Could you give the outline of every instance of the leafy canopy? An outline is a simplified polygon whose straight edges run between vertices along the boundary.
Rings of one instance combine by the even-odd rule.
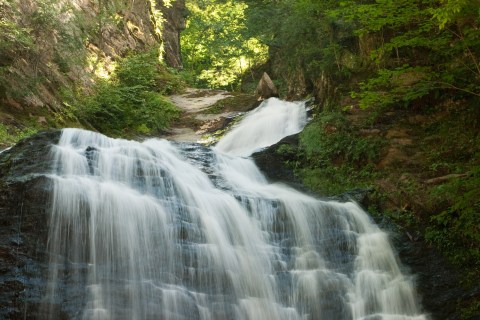
[[[265,62],[267,58],[267,47],[261,44],[257,38],[248,35],[245,23],[245,11],[247,6],[244,2],[229,0],[225,1],[207,0],[187,0],[187,7],[190,13],[187,23],[187,28],[182,34],[181,43],[185,69],[193,71],[195,84],[199,86],[217,88],[236,88],[239,84],[240,78],[248,69]]]

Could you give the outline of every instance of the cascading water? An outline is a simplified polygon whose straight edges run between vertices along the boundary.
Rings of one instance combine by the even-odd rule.
[[[276,98],[270,98],[264,102],[257,108],[250,112],[241,123],[224,136],[216,145],[216,149],[222,152],[226,152],[231,155],[238,156],[248,156],[257,150],[274,144],[278,142],[283,138],[300,132],[307,123],[307,115],[304,103],[297,103],[282,101]]]
[[[52,177],[54,184],[53,206],[49,233],[50,267],[50,284],[48,288],[46,306],[63,303],[62,309],[73,319],[344,319],[427,319],[419,310],[411,280],[401,272],[386,236],[356,204],[320,201],[283,185],[268,183],[251,159],[244,157],[256,149],[278,141],[282,136],[300,131],[307,119],[304,105],[271,100],[255,111],[217,145],[216,151],[194,144],[174,144],[164,140],[148,140],[142,143],[111,139],[96,133],[74,129],[65,129],[59,143],[53,149],[55,168]],[[251,132],[262,137],[249,145]],[[263,117],[269,121],[268,126],[257,124]]]

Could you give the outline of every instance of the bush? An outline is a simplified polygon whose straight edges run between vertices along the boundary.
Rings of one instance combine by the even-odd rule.
[[[454,262],[468,265],[475,268],[480,269],[480,166],[475,166],[467,177],[463,179],[454,179],[445,184],[438,186],[433,192],[433,196],[434,200],[447,202],[448,208],[437,214],[431,216],[431,225],[427,228],[426,237],[429,241],[443,248]]]
[[[26,127],[21,129],[9,126],[3,125],[5,124],[0,123],[0,150],[7,146],[12,145],[21,140],[38,132],[37,128],[32,127]]]
[[[300,145],[304,153],[302,169],[297,171],[306,185],[322,194],[331,195],[341,193],[356,188],[369,186],[376,174],[375,167],[371,164],[378,161],[379,154],[384,144],[382,138],[368,137],[363,137],[356,135],[341,112],[323,112],[317,116],[317,120],[310,124],[303,132],[300,137]]]
[[[155,133],[169,126],[172,121],[178,117],[180,111],[161,94],[174,93],[183,88],[183,82],[177,77],[168,72],[166,68],[160,65],[155,50],[145,53],[133,54],[119,61],[116,70],[109,79],[99,79],[94,86],[93,93],[85,98],[79,99],[80,104],[78,108],[79,117],[101,132],[113,135],[130,134],[140,133],[145,134]]]
[[[348,162],[355,167],[361,167],[371,162],[376,162],[383,144],[381,138],[360,137],[353,133],[348,126],[346,119],[341,113],[335,112],[324,112],[318,115],[318,120],[310,124],[304,131],[301,136],[301,144],[306,153],[307,158],[314,163],[318,165],[323,165],[336,164]]]

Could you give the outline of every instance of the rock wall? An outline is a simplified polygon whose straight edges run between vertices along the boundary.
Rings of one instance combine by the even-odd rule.
[[[51,145],[57,143],[61,131],[54,131],[39,134],[20,143],[13,148],[0,154],[0,319],[42,319],[40,305],[43,297],[48,275],[47,253],[46,249],[48,234],[48,218],[51,205],[50,201],[51,185],[47,175],[52,165],[49,152]],[[58,314],[58,319],[66,318]]]
[[[157,3],[153,0],[98,0],[70,0],[59,2],[51,0],[14,0],[7,2],[0,2],[0,17],[3,21],[0,30],[0,123],[18,125],[35,121],[45,127],[66,126],[77,122],[63,102],[65,96],[69,91],[88,90],[94,81],[95,76],[107,77],[112,70],[112,62],[130,52],[159,47],[163,41],[166,63],[177,68],[181,68],[179,34],[185,25],[185,0],[176,0],[168,7],[161,1]]]
[[[163,26],[162,34],[163,44],[165,52],[165,62],[173,68],[182,69],[183,67],[181,56],[180,37],[180,33],[186,28],[186,18],[188,14],[186,7],[185,0],[176,0],[166,7],[164,0],[158,0],[156,6],[160,10],[162,11],[165,22]]]

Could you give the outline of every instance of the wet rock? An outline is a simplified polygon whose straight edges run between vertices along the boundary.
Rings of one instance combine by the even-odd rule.
[[[424,239],[417,234],[413,238],[409,232],[406,232],[391,222],[382,222],[381,227],[385,229],[390,229],[392,237],[393,244],[397,251],[402,264],[414,275],[417,290],[421,300],[420,302],[426,313],[430,314],[431,318],[440,320],[479,319],[478,316],[463,318],[459,309],[459,305],[463,301],[467,301],[475,296],[480,296],[480,285],[468,286],[462,283],[462,271],[456,267],[451,265],[436,249],[428,245]]]
[[[285,163],[290,160],[290,161],[295,159],[295,153],[293,150],[297,149],[299,142],[299,135],[297,134],[285,138],[276,144],[273,145],[253,154],[252,157],[257,165],[267,177],[270,181],[277,182],[291,183],[293,182],[300,183],[295,176],[293,168],[287,167]],[[286,151],[282,152],[279,149],[283,146],[284,150],[290,150],[290,152]]]
[[[233,117],[227,117],[221,116],[221,117],[208,121],[201,126],[197,133],[198,134],[212,133],[216,131],[224,129],[225,127],[233,121]]]
[[[43,296],[42,290],[46,287],[46,278],[48,271],[46,247],[48,233],[48,214],[50,206],[51,183],[47,176],[51,167],[51,163],[49,151],[52,145],[58,141],[60,130],[40,133],[19,143],[15,147],[0,154],[0,291],[0,319],[26,319],[35,318],[36,309]]]
[[[354,189],[341,194],[329,198],[329,199],[337,201],[344,202],[353,201],[361,205],[365,208],[367,208],[369,204],[369,201],[368,196],[373,190],[372,188],[369,188],[365,189]]]

